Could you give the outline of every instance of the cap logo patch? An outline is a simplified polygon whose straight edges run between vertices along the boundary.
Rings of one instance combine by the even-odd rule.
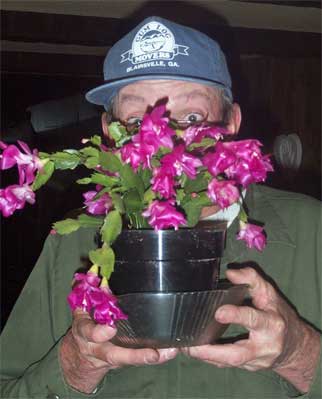
[[[132,43],[132,48],[121,55],[121,63],[128,61],[134,66],[127,68],[127,72],[137,69],[156,66],[172,66],[179,67],[177,63],[172,61],[178,54],[188,56],[188,46],[180,45],[176,44],[173,33],[164,25],[159,22],[153,21],[144,25],[137,33]]]

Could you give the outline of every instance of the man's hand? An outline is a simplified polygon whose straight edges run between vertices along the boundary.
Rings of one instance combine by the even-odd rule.
[[[319,333],[302,320],[295,311],[277,292],[269,282],[265,281],[253,268],[244,268],[237,270],[228,270],[226,274],[229,280],[235,284],[250,284],[249,290],[254,307],[225,305],[219,308],[215,315],[216,320],[223,324],[232,323],[241,325],[248,329],[249,337],[231,344],[219,345],[207,345],[182,349],[184,353],[219,367],[237,367],[251,371],[270,368],[286,379],[302,392],[307,392],[314,377],[319,358],[320,344]]]
[[[61,344],[60,353],[61,364],[66,382],[72,387],[84,393],[92,393],[104,376],[109,370],[128,365],[132,365],[161,364],[175,357],[178,351],[174,348],[157,350],[153,349],[128,349],[117,346],[109,342],[116,333],[116,329],[105,325],[98,325],[92,320],[88,314],[80,310],[75,310],[72,327],[63,339]]]

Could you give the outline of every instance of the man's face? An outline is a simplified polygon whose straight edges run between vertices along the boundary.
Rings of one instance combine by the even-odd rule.
[[[137,119],[142,117],[149,107],[154,106],[157,101],[167,99],[166,106],[172,119],[186,121],[200,121],[204,120],[213,121],[221,121],[221,102],[216,89],[202,84],[181,81],[159,80],[148,80],[134,83],[122,88],[115,99],[114,108],[114,114],[118,119],[132,123]]]
[[[138,119],[142,119],[142,116],[158,101],[166,99],[166,106],[172,119],[183,121],[191,120],[191,116],[194,120],[201,121],[221,121],[222,117],[222,105],[217,90],[212,87],[196,83],[182,81],[150,80],[133,83],[124,87],[119,92],[115,99],[113,108],[114,116],[118,119],[124,122],[133,123]],[[231,115],[227,128],[232,133],[238,133],[241,120],[241,114],[238,104],[233,104]],[[218,211],[217,206],[203,208],[201,218],[206,217]],[[103,114],[102,121],[104,133],[108,136],[108,131],[106,118]]]

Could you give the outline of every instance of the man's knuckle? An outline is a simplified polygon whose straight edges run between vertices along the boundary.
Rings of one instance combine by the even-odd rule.
[[[274,331],[279,334],[284,334],[285,330],[286,332],[286,326],[287,328],[286,322],[283,318],[279,316],[275,316],[274,321]]]
[[[249,275],[249,277],[253,280],[257,279],[258,278],[258,274],[254,268],[250,267],[246,267],[245,270]]]
[[[234,355],[236,356],[232,356],[230,362],[233,367],[239,367],[244,364],[243,357],[240,355]]]
[[[250,326],[254,326],[253,327],[257,326],[259,318],[258,312],[254,309],[250,309],[249,316],[249,322]]]
[[[236,359],[231,359],[230,362],[231,366],[234,367],[238,367],[240,366],[240,362]]]
[[[117,355],[113,349],[106,354],[106,362],[112,366],[119,366],[118,362],[119,363]]]

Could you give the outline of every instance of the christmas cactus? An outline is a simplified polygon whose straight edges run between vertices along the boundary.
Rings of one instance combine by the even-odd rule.
[[[131,129],[119,122],[112,122],[108,129],[113,145],[106,147],[99,135],[83,141],[84,146],[81,150],[67,149],[50,154],[30,149],[26,143],[19,141],[17,145],[8,145],[1,141],[0,170],[17,166],[19,178],[17,184],[0,189],[0,210],[5,218],[23,208],[26,203],[34,204],[36,191],[47,182],[56,170],[74,169],[81,165],[85,166],[89,171],[88,177],[77,180],[77,184],[91,187],[84,194],[84,212],[74,219],[70,218],[54,223],[52,234],[69,234],[81,228],[93,227],[99,230],[102,246],[89,252],[89,258],[93,265],[87,274],[74,274],[74,287],[68,298],[71,309],[80,308],[92,314],[96,322],[113,326],[116,320],[126,317],[117,306],[116,301],[108,286],[108,281],[114,268],[115,256],[112,245],[124,227],[136,229],[147,228],[161,229],[193,227],[199,220],[202,208],[215,205],[222,210],[235,203],[240,203],[240,230],[236,238],[244,241],[248,247],[263,250],[267,241],[262,227],[248,223],[241,193],[252,183],[265,181],[267,173],[273,170],[269,157],[261,153],[259,140],[235,140],[225,128],[207,123],[193,124],[183,129],[166,115],[166,105],[159,105],[144,115],[141,125]]]

